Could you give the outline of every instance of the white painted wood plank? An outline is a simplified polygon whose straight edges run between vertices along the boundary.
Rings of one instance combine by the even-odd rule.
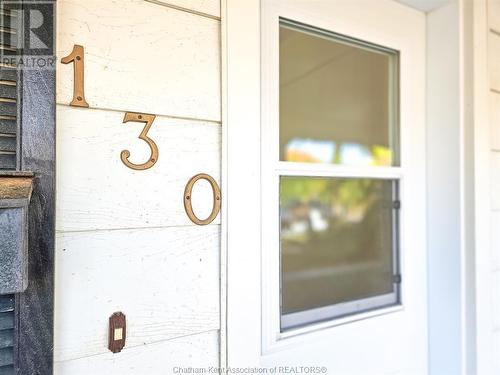
[[[55,360],[63,361],[107,352],[108,317],[114,312],[122,311],[127,317],[127,347],[140,346],[145,344],[202,332],[219,329],[219,266],[220,232],[219,226],[212,226],[68,233],[57,235],[56,254]]]
[[[494,362],[492,366],[494,370],[493,374],[499,374],[500,372],[500,331],[498,331],[492,334],[493,348],[493,353],[492,357]]]
[[[492,331],[500,331],[500,271],[496,271],[492,273],[492,283],[491,287],[492,293],[492,316],[493,320],[492,325]]]
[[[490,28],[500,32],[500,1],[498,0],[489,0],[487,1],[488,11],[488,23]]]
[[[488,56],[489,74],[490,84],[490,88],[495,90],[500,91],[500,35],[490,32],[488,39],[488,50],[489,48]]]
[[[150,158],[150,147],[138,137],[145,125],[132,122],[122,124],[124,113],[91,109],[82,109],[57,105],[58,122],[57,143],[57,226],[58,231],[151,227],[183,225],[194,225],[186,215],[183,203],[184,189],[190,178],[199,173],[208,173],[218,181],[220,176],[220,147],[221,127],[217,124],[157,117],[147,135],[156,142],[159,149],[158,161],[152,168],[142,171],[135,171],[125,166],[120,159],[121,150],[127,149],[131,151],[130,162],[141,163]],[[199,182],[193,195],[194,210],[201,219],[207,217],[212,209],[213,198],[210,185]],[[213,223],[219,223],[219,216]]]
[[[500,151],[500,93],[494,92],[490,92],[490,119],[489,117],[490,125],[490,145],[493,150]],[[499,62],[500,65],[500,59]]]
[[[491,227],[490,229],[491,239],[491,263],[493,271],[500,271],[500,211],[494,211],[490,213],[491,217],[490,223]]]
[[[500,152],[494,151],[490,151],[490,179],[491,187],[490,191],[491,207],[492,210],[500,210]]]
[[[164,4],[167,6],[176,6],[192,10],[198,12],[205,13],[216,17],[220,17],[220,0],[145,0],[148,1]]]
[[[206,368],[218,366],[218,335],[217,330],[200,334],[133,348],[126,348],[118,354],[109,353],[65,362],[55,362],[55,375],[159,375],[181,373],[178,368]]]
[[[91,107],[152,113],[220,121],[220,22],[215,20],[141,0],[64,0],[58,2],[58,60],[70,53],[75,43],[85,46],[85,80],[86,98]],[[57,103],[69,104],[73,96],[73,66],[58,64]]]

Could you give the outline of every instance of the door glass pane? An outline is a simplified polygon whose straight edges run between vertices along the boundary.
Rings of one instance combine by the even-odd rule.
[[[281,253],[281,309],[282,315],[290,314],[353,301],[368,300],[371,304],[363,305],[355,302],[352,309],[329,310],[325,317],[320,314],[309,314],[307,320],[312,321],[328,318],[397,302],[396,289],[394,276],[397,272],[397,240],[396,236],[397,220],[397,181],[363,178],[344,178],[302,177],[281,176],[280,181],[280,231]],[[377,302],[376,296],[384,296],[394,294],[389,299],[383,298]]]
[[[398,123],[398,53],[384,48],[375,47],[334,34],[301,26],[295,26],[289,22],[282,21],[280,26],[279,73],[280,127],[280,161],[296,162],[327,163],[354,165],[399,166]]]

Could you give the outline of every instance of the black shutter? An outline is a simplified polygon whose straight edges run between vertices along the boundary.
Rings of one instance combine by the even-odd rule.
[[[20,169],[19,160],[20,154],[19,150],[20,138],[20,108],[19,101],[20,73],[17,68],[4,61],[0,61],[0,171],[11,171]],[[15,309],[15,295],[0,295],[0,375],[15,375],[14,356],[16,340],[15,330],[16,324]],[[0,56],[9,56],[17,54],[17,39],[19,35],[19,14],[15,11],[10,11],[3,6],[0,10]]]
[[[20,155],[19,149],[20,139],[20,110],[19,101],[20,73],[16,67],[0,60],[0,171],[11,171],[20,169],[19,161]],[[0,375],[15,375],[14,358],[14,351],[16,339],[15,332],[16,321],[15,312],[15,295],[0,295]],[[18,14],[2,7],[0,21],[0,56],[8,56],[17,53],[17,41],[19,30]]]
[[[20,114],[19,97],[20,75],[18,70],[8,62],[0,61],[0,170],[14,170],[19,169],[19,132]],[[19,36],[19,14],[15,11],[10,11],[4,7],[0,11],[1,15],[0,20],[0,56],[10,56],[18,54],[17,43]]]
[[[14,344],[15,340],[14,331],[14,324],[15,320],[14,311],[14,295],[1,295],[0,298],[0,375],[10,375],[15,373],[14,368]]]
[[[13,170],[17,169],[18,130],[17,113],[18,109],[17,104],[17,83],[18,81],[16,69],[7,69],[3,67],[0,70],[0,169],[7,170]]]

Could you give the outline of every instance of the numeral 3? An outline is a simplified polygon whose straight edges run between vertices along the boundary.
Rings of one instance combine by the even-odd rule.
[[[137,164],[131,163],[128,159],[130,156],[130,150],[123,150],[121,153],[121,159],[124,164],[128,167],[135,170],[143,170],[151,168],[158,160],[159,151],[157,146],[153,140],[147,136],[147,134],[151,127],[156,117],[155,115],[147,114],[126,112],[123,123],[132,122],[138,122],[146,124],[141,133],[138,139],[144,140],[149,146],[151,150],[151,154],[150,159],[146,162],[142,164]]]

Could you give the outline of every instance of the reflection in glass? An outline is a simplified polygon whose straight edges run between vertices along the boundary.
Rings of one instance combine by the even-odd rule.
[[[396,218],[393,202],[396,198],[397,182],[390,180],[343,178],[322,178],[281,176],[280,185],[281,294],[281,304],[282,314],[293,313],[394,292],[393,276],[396,272],[394,254],[395,247],[394,232]]]
[[[325,163],[371,166],[385,166],[398,165],[399,148],[398,143],[398,55],[395,51],[369,46],[335,35],[292,25],[288,22],[282,21],[280,28],[280,84],[279,88],[280,108],[280,160],[292,162]]]

